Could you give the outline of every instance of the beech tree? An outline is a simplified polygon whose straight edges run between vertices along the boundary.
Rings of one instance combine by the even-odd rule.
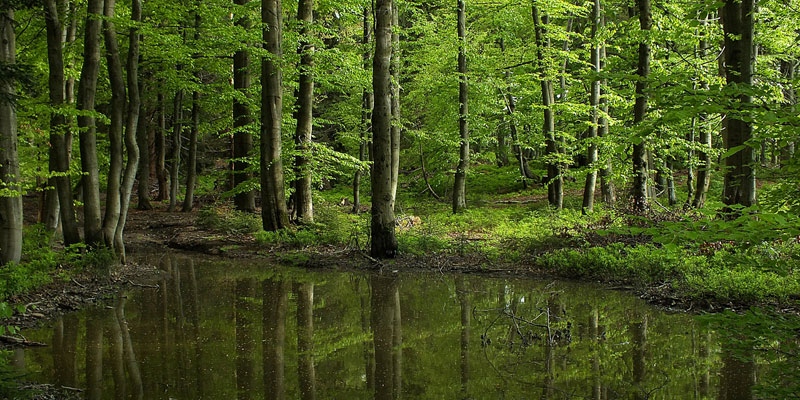
[[[297,18],[300,24],[299,31],[300,39],[297,51],[300,58],[298,66],[298,79],[296,119],[297,123],[295,135],[295,142],[297,154],[295,158],[295,181],[294,204],[297,221],[301,223],[312,223],[314,219],[312,198],[311,194],[312,174],[310,162],[311,154],[313,122],[314,92],[313,61],[314,45],[309,37],[312,33],[314,0],[299,0]]]
[[[251,132],[253,121],[249,98],[247,93],[252,83],[252,76],[250,70],[250,52],[248,48],[249,44],[246,40],[234,54],[233,63],[233,79],[234,89],[238,92],[233,101],[233,184],[235,192],[234,203],[237,210],[248,212],[255,212],[255,190],[239,188],[251,179],[253,174],[249,172],[250,163],[246,160],[252,155],[253,147],[253,136]],[[239,6],[241,10],[234,23],[244,31],[250,30],[252,24],[245,7],[250,0],[235,0],[234,3]]]
[[[14,99],[16,94],[14,74],[16,73],[16,44],[14,10],[11,6],[6,4],[4,9],[0,10],[0,66],[2,70],[3,76],[0,80],[0,265],[4,265],[10,262],[17,262],[21,259],[22,245],[22,193],[20,185],[19,157],[17,150],[17,120]]]
[[[457,0],[458,9],[457,22],[458,46],[459,101],[459,113],[458,117],[460,142],[459,159],[455,174],[453,194],[453,212],[456,213],[462,211],[466,208],[466,174],[469,164],[469,140],[468,117],[468,92],[466,46],[466,13],[464,0]]]
[[[633,208],[638,211],[645,211],[648,207],[648,200],[647,183],[648,179],[647,144],[647,135],[643,132],[639,132],[637,136],[633,138]],[[647,113],[647,81],[650,70],[650,46],[647,37],[640,41],[638,50],[637,79],[635,86],[635,100],[633,122],[641,127]],[[650,0],[637,0],[636,5],[641,30],[646,32],[652,29],[652,20]]]

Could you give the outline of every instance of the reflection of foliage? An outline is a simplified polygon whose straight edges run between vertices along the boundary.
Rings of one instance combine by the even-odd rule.
[[[793,316],[754,308],[740,315],[732,312],[703,316],[701,320],[718,333],[722,347],[732,352],[734,356],[746,359],[755,358],[755,362],[762,374],[756,382],[755,391],[758,398],[796,398],[800,393],[800,334],[800,319]]]

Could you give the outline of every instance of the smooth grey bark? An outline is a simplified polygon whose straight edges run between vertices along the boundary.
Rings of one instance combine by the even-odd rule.
[[[97,82],[100,64],[100,46],[99,37],[101,30],[103,7],[103,0],[88,0],[87,15],[84,28],[84,61],[80,76],[77,99],[77,108],[84,113],[77,118],[79,130],[82,177],[84,226],[84,240],[88,245],[93,246],[102,243],[102,225],[99,186],[99,167],[97,153],[97,144],[95,118],[91,115],[95,110],[95,101],[97,89]]]
[[[17,116],[13,100],[16,94],[15,87],[15,80],[11,77],[6,77],[0,84],[0,188],[8,192],[0,195],[0,265],[5,265],[11,262],[20,262],[22,247],[22,228],[23,224],[22,193],[20,183],[19,158],[17,147]],[[16,64],[16,42],[14,12],[13,8],[0,11],[0,64],[7,66]]]
[[[752,126],[746,113],[747,108],[752,102],[752,96],[741,91],[736,100],[739,108],[727,115],[723,138],[726,151],[739,150],[725,158],[725,171],[723,189],[723,202],[729,206],[733,205],[750,206],[756,203],[755,152],[749,142],[752,138]],[[721,10],[722,25],[725,34],[724,67],[726,81],[729,86],[747,87],[752,86],[755,60],[754,45],[754,26],[755,0],[726,0]]]
[[[264,27],[262,33],[265,50],[271,55],[262,58],[262,70],[261,74],[262,92],[260,156],[262,210],[262,226],[265,231],[276,231],[288,227],[289,221],[287,205],[285,200],[283,167],[281,158],[282,150],[281,137],[283,86],[281,68],[279,64],[283,58],[281,45],[282,37],[282,7],[281,0],[262,0],[262,23]]]
[[[534,4],[532,11],[537,48],[536,52],[539,71],[541,75],[540,82],[543,110],[543,132],[545,139],[547,157],[556,159],[547,161],[547,176],[548,198],[549,204],[559,210],[563,208],[563,179],[560,162],[558,161],[559,149],[555,126],[555,117],[553,107],[555,99],[553,84],[546,70],[544,54],[544,49],[550,46],[549,40],[546,36],[546,28],[549,18],[545,15],[540,17],[538,7]]]
[[[391,84],[390,66],[392,54],[392,0],[375,0],[375,47],[373,61],[373,81],[374,107],[372,115],[373,137],[373,161],[371,173],[372,196],[371,219],[371,256],[381,258],[393,258],[397,251],[397,241],[395,235],[394,197],[392,183],[392,166],[393,162]]]
[[[359,147],[359,161],[367,161],[367,150],[370,139],[372,127],[371,124],[371,115],[374,101],[372,91],[368,88],[363,89],[362,96],[361,129]],[[365,71],[370,68],[370,59],[372,54],[369,47],[372,39],[370,22],[372,18],[372,9],[364,6],[362,14],[362,43],[363,48],[362,59],[362,64]],[[353,181],[353,202],[352,213],[359,214],[361,205],[360,195],[362,171],[360,168],[355,171]]]
[[[125,129],[124,142],[127,155],[127,162],[123,173],[120,191],[120,207],[119,218],[114,235],[114,248],[122,263],[126,263],[126,255],[123,234],[127,219],[131,196],[138,168],[140,154],[137,136],[141,107],[140,90],[138,73],[139,51],[139,43],[140,37],[138,25],[142,19],[142,0],[132,0],[132,6],[131,19],[133,23],[129,31],[129,46],[127,62],[127,77],[128,93],[127,116]]]
[[[584,188],[582,208],[582,212],[585,214],[593,211],[597,178],[598,147],[597,142],[600,118],[600,108],[601,80],[599,76],[601,72],[601,50],[602,44],[597,42],[597,36],[603,22],[602,15],[601,0],[594,0],[591,19],[592,23],[591,28],[591,40],[592,40],[590,61],[595,75],[592,80],[590,93],[589,104],[591,108],[591,119],[587,139],[590,143],[588,148],[587,161],[590,170],[587,174]]]
[[[253,136],[250,130],[253,120],[247,94],[251,86],[252,80],[250,69],[250,51],[245,47],[235,52],[233,61],[234,65],[233,75],[234,89],[239,92],[239,97],[234,97],[233,104],[233,122],[234,126],[233,141],[233,186],[236,188],[253,178],[252,173],[248,172],[249,164],[246,159],[252,155],[253,147]],[[255,203],[255,190],[245,190],[237,189],[234,198],[234,204],[237,210],[247,212],[254,212],[256,208]],[[247,30],[251,29],[252,24],[245,10],[235,21],[235,25]],[[246,6],[250,0],[234,0],[235,5]]]
[[[314,217],[312,195],[311,152],[313,124],[314,84],[313,70],[314,64],[314,46],[310,39],[313,18],[314,0],[299,0],[297,19],[300,24],[299,32],[300,42],[297,51],[300,58],[298,67],[299,73],[298,79],[297,100],[295,142],[297,154],[294,161],[296,178],[295,177],[294,208],[297,221],[301,223],[313,223]]]
[[[459,112],[458,119],[460,143],[459,156],[459,161],[455,171],[453,195],[453,213],[463,212],[466,208],[466,175],[469,163],[469,138],[468,115],[468,82],[467,77],[466,44],[466,13],[464,0],[457,0],[457,24],[458,46],[458,57],[457,64],[459,79]]]
[[[400,43],[398,27],[399,27],[399,16],[398,3],[392,0],[391,11],[392,30],[391,37],[391,55],[390,72],[391,78],[390,82],[391,120],[391,194],[393,204],[396,200],[396,195],[399,179],[399,166],[401,131],[401,119],[400,96],[401,89],[400,84]]]
[[[648,181],[647,142],[646,136],[634,141],[633,148],[633,206],[634,210],[641,212],[648,208],[648,194],[647,185]],[[647,88],[647,80],[650,70],[650,46],[646,39],[639,43],[637,70],[637,80],[635,85],[634,124],[639,126],[646,118],[648,97],[646,92]],[[652,20],[650,0],[636,0],[636,4],[641,31],[651,31]]]
[[[172,148],[170,158],[171,162],[169,170],[170,179],[169,180],[169,202],[168,211],[175,211],[177,206],[177,199],[179,192],[179,175],[181,159],[182,134],[183,126],[183,89],[178,89],[174,97],[173,103],[172,126]],[[183,67],[179,65],[175,68],[179,70]]]
[[[114,22],[112,20],[115,14],[115,0],[104,0],[104,9],[103,34],[106,52],[106,61],[111,91],[110,110],[109,114],[110,124],[108,130],[110,161],[107,179],[105,210],[102,225],[103,244],[109,248],[114,249],[114,237],[119,220],[121,204],[121,198],[120,194],[122,174],[124,163],[124,150],[123,137],[126,101],[126,91]]]
[[[51,112],[50,121],[50,130],[49,169],[54,175],[51,180],[57,193],[62,230],[65,247],[81,241],[72,198],[73,194],[71,180],[68,174],[69,170],[69,127],[65,114],[58,112]],[[65,90],[63,47],[61,36],[62,31],[56,0],[46,0],[44,4],[47,36],[47,43],[49,74],[48,81],[50,105],[55,110],[64,107],[66,95]]]

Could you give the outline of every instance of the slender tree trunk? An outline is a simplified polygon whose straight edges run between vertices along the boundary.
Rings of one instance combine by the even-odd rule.
[[[51,112],[50,121],[50,171],[56,175],[52,179],[57,192],[65,246],[79,243],[81,240],[73,204],[71,180],[68,174],[69,170],[69,147],[67,138],[69,134],[69,126],[63,113]],[[63,107],[65,99],[64,78],[64,65],[61,32],[61,26],[58,16],[56,0],[46,0],[45,5],[45,16],[47,32],[47,38],[49,73],[48,83],[49,87],[50,105],[55,109]]]
[[[647,184],[648,174],[647,151],[646,147],[647,137],[641,137],[633,141],[633,206],[634,210],[641,212],[648,208]],[[635,85],[636,98],[634,108],[634,125],[640,125],[644,121],[647,111],[647,86],[646,82],[650,69],[650,47],[646,38],[639,44],[637,74],[638,79]],[[636,0],[641,31],[650,31],[652,23],[650,0]]]
[[[0,82],[0,181],[2,188],[12,192],[0,196],[0,266],[12,262],[20,262],[22,248],[22,189],[20,185],[19,156],[17,150],[17,120],[15,106],[12,101],[16,93],[14,86],[14,79],[6,79]],[[7,5],[7,9],[0,11],[0,62],[5,66],[15,65],[16,42],[14,14],[14,9]]]
[[[122,263],[126,263],[126,255],[123,234],[127,219],[131,195],[138,167],[140,153],[137,141],[137,136],[141,107],[139,79],[138,75],[139,43],[140,36],[138,26],[142,18],[142,0],[132,0],[132,6],[131,19],[133,23],[129,31],[129,45],[127,65],[128,103],[124,142],[127,153],[127,162],[122,179],[122,183],[120,191],[120,213],[114,236],[114,247]]]
[[[234,125],[233,142],[233,182],[236,193],[234,199],[234,203],[237,210],[251,213],[255,211],[255,190],[243,190],[237,187],[252,179],[252,173],[248,172],[251,164],[245,160],[252,155],[253,147],[253,136],[250,130],[253,122],[249,100],[247,96],[252,81],[250,69],[250,52],[246,47],[236,51],[234,55],[234,89],[238,91],[241,97],[234,97],[233,104],[233,121]],[[235,24],[245,30],[251,29],[252,23],[247,15],[248,11],[243,7],[242,15],[237,18]],[[234,3],[241,6],[246,6],[250,0],[235,0]]]
[[[453,213],[463,212],[466,208],[466,174],[469,164],[469,140],[468,117],[468,84],[467,77],[466,44],[466,13],[464,0],[457,0],[458,11],[457,22],[458,42],[459,40],[458,55],[459,93],[459,114],[458,119],[459,125],[460,143],[459,160],[456,170],[454,179],[453,200]]]
[[[85,242],[90,245],[96,245],[102,242],[102,227],[99,188],[99,168],[97,150],[95,118],[89,114],[95,111],[95,100],[100,61],[100,48],[99,37],[101,30],[103,7],[103,0],[89,0],[85,25],[84,50],[84,61],[79,82],[77,108],[85,113],[78,117],[82,174],[82,185],[84,205],[84,228]]]
[[[110,163],[107,180],[106,193],[106,203],[102,226],[103,236],[103,243],[110,248],[114,249],[114,236],[119,219],[121,203],[120,193],[124,156],[123,137],[126,100],[126,91],[116,33],[115,26],[112,20],[115,14],[115,0],[104,0],[104,25],[103,33],[106,51],[106,60],[111,90],[110,113],[110,124],[108,133],[110,153]]]
[[[167,183],[166,156],[166,152],[167,148],[166,143],[166,100],[163,92],[159,91],[157,95],[157,124],[154,137],[155,163],[155,172],[158,188],[157,201],[163,201],[167,199],[169,190]]]
[[[606,161],[603,163],[603,167],[600,172],[602,200],[610,207],[614,207],[616,200],[616,196],[615,189],[612,178],[613,172],[612,162],[610,157],[606,157]],[[604,95],[605,93],[603,86],[606,84],[605,79],[601,84],[600,108],[602,112],[598,121],[598,137],[606,137],[609,133],[609,123],[606,117],[609,113],[609,107],[608,102]],[[605,69],[606,51],[606,46],[602,44],[601,49],[600,64],[601,70]]]
[[[541,77],[540,85],[544,111],[543,131],[545,138],[547,157],[552,159],[547,161],[547,176],[548,198],[550,205],[560,210],[563,205],[563,178],[560,164],[558,160],[559,148],[555,128],[555,122],[553,106],[555,101],[553,83],[547,75],[543,49],[550,46],[545,30],[549,19],[546,15],[540,18],[538,7],[533,5],[532,12],[537,49],[537,60]]]
[[[298,154],[295,158],[295,170],[296,174],[294,200],[297,221],[301,223],[312,223],[314,218],[313,213],[313,205],[311,189],[312,180],[311,167],[311,154],[313,119],[314,89],[313,70],[314,46],[310,38],[313,21],[314,0],[300,0],[298,4],[298,11],[297,18],[300,24],[300,40],[298,51],[300,58],[297,97],[298,107],[296,113],[297,125],[295,135],[296,150]]]
[[[170,190],[168,211],[175,211],[177,206],[177,199],[179,192],[179,175],[181,159],[182,134],[183,126],[183,89],[179,89],[175,95],[173,105],[173,113],[172,152],[170,156],[171,162],[169,176],[170,174]],[[175,68],[179,70],[183,67],[179,65]]]
[[[139,166],[137,176],[138,180],[137,191],[137,210],[153,210],[150,197],[151,175],[151,166],[152,160],[150,151],[151,147],[151,142],[149,133],[151,124],[146,123],[149,119],[144,119],[144,116],[140,115],[140,120],[137,125],[137,144],[139,151],[140,159],[138,165]],[[140,94],[144,87],[143,83],[139,85]],[[144,114],[145,111],[143,107],[140,111]]]
[[[598,156],[598,148],[597,141],[600,116],[600,100],[601,84],[599,76],[601,72],[601,50],[602,44],[597,42],[598,32],[602,25],[602,12],[600,0],[594,0],[593,5],[591,35],[592,42],[591,51],[591,62],[593,71],[596,75],[591,82],[590,102],[591,112],[591,123],[587,137],[590,142],[588,151],[587,160],[589,171],[586,178],[583,196],[582,213],[588,213],[593,211],[594,202],[597,177],[597,171],[596,167]]]
[[[182,207],[182,212],[189,212],[193,210],[194,194],[197,178],[197,145],[199,133],[200,115],[200,92],[195,89],[192,93],[192,122],[190,132],[187,164],[186,183],[186,187],[184,199]],[[201,0],[197,0],[195,7],[194,40],[196,44],[200,39],[200,31],[202,19],[200,14]],[[194,78],[197,84],[203,84],[198,72],[194,72]],[[194,59],[200,58],[200,54],[195,54]]]
[[[392,258],[396,255],[397,243],[395,232],[394,197],[392,191],[392,171],[393,157],[391,124],[392,126],[391,85],[390,65],[392,54],[392,0],[375,0],[375,53],[373,59],[373,81],[374,107],[372,115],[373,137],[373,161],[371,174],[372,194],[371,225],[371,256],[382,258]]]
[[[262,7],[263,39],[266,49],[270,56],[262,58],[262,79],[261,139],[260,143],[261,153],[261,169],[262,217],[263,228],[268,231],[275,231],[285,228],[289,222],[287,205],[285,200],[283,167],[281,158],[282,150],[281,135],[282,113],[282,96],[283,92],[282,73],[279,63],[282,58],[281,42],[282,38],[282,7],[281,0],[262,0]]]
[[[792,83],[796,77],[797,62],[793,60],[783,60],[780,64],[780,73],[786,83],[782,91],[783,97],[782,105],[790,111],[792,115],[796,115],[797,93],[796,86]],[[791,140],[783,146],[781,146],[781,150],[779,154],[779,162],[781,167],[785,167],[793,157],[795,152],[795,141]]]
[[[749,142],[752,138],[752,126],[747,113],[748,105],[752,103],[752,96],[744,92],[736,99],[739,105],[736,110],[727,115],[724,139],[726,151],[736,151],[725,159],[725,171],[723,191],[723,202],[729,206],[733,205],[750,206],[756,203],[755,153]],[[752,85],[755,59],[754,48],[754,26],[755,0],[726,0],[721,11],[722,22],[725,35],[725,49],[724,54],[726,83],[731,86],[738,86],[745,90]]]
[[[371,134],[371,115],[374,101],[372,91],[368,88],[364,88],[362,95],[362,100],[361,127],[359,147],[359,161],[367,161],[367,149]],[[362,55],[363,68],[366,72],[370,67],[370,63],[371,53],[369,45],[371,44],[371,31],[370,22],[372,18],[372,9],[364,6],[362,18],[363,22],[362,45],[364,49]],[[353,182],[353,205],[352,212],[356,214],[360,213],[360,189],[361,183],[362,171],[360,168],[355,171]]]
[[[391,39],[392,45],[390,71],[391,78],[390,82],[391,120],[391,195],[393,204],[396,200],[396,196],[399,179],[401,126],[400,91],[401,93],[400,80],[400,46],[399,33],[397,29],[399,26],[399,16],[398,3],[392,0],[391,11],[392,28]]]

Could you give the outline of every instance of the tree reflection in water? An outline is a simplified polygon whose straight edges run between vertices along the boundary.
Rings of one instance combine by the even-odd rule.
[[[753,313],[722,315],[708,325],[689,315],[660,313],[629,294],[605,291],[584,285],[464,276],[352,274],[204,262],[167,256],[160,258],[163,275],[157,289],[144,289],[122,294],[112,305],[65,316],[50,328],[23,333],[31,340],[52,343],[49,349],[26,349],[17,364],[28,369],[37,380],[85,390],[85,398],[275,399],[354,398],[400,399],[457,398],[585,398],[590,399],[633,398],[789,398],[797,395],[800,323],[794,318]]]

